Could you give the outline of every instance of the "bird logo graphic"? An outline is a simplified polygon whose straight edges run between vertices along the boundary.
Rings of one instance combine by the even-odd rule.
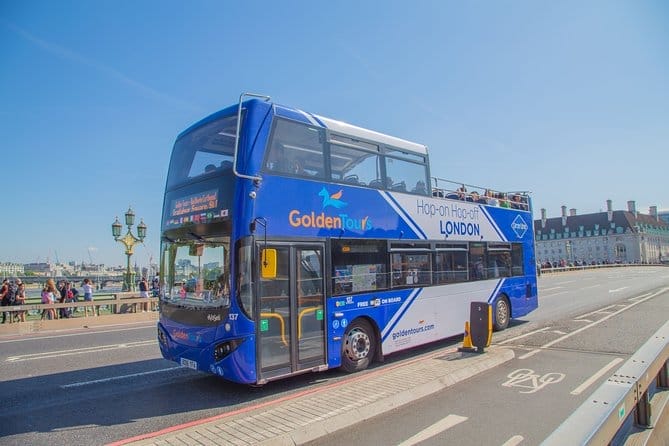
[[[331,206],[337,209],[341,209],[349,204],[339,199],[343,196],[343,189],[333,194],[329,194],[329,193],[324,186],[318,195],[323,198],[322,208],[324,209],[329,206]]]

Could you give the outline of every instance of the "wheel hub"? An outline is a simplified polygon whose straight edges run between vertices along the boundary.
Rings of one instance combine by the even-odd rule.
[[[348,342],[346,350],[349,357],[357,360],[366,358],[370,350],[371,343],[369,338],[366,333],[358,330],[351,333],[348,339]]]

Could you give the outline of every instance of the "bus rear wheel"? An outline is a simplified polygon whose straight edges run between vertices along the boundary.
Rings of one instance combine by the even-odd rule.
[[[495,319],[493,327],[495,331],[501,331],[507,328],[509,324],[510,320],[510,306],[508,300],[505,296],[501,296],[501,297],[497,299],[494,310],[495,312]]]
[[[361,319],[353,322],[348,328],[344,337],[342,349],[342,369],[349,373],[364,370],[371,364],[372,358],[374,358],[376,347],[376,342],[374,332],[370,324],[365,320]]]

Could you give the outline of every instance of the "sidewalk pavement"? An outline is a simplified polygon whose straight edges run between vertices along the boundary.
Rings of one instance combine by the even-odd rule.
[[[511,349],[494,346],[487,349],[484,354],[462,353],[455,348],[449,348],[394,365],[352,375],[346,380],[258,405],[127,439],[117,442],[112,445],[149,445],[162,446],[185,445],[231,445],[292,446],[305,444],[344,428],[361,422],[441,390],[512,359],[515,355]]]

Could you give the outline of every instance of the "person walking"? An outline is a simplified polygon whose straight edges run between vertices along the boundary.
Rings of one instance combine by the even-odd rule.
[[[45,304],[51,304],[55,303],[56,296],[59,292],[56,287],[54,280],[50,278],[48,279],[44,288],[41,295],[42,303]],[[45,317],[50,320],[54,320],[57,318],[55,308],[49,308],[42,311],[41,319],[45,319]]]
[[[143,298],[149,298],[149,285],[147,280],[146,277],[142,277],[142,278],[139,284],[140,297]],[[142,312],[144,312],[148,311],[148,302],[146,303],[141,304],[143,308]]]
[[[3,282],[2,288],[0,289],[1,307],[10,306],[15,304],[17,293],[18,295],[18,287],[15,280],[8,281],[6,278]],[[8,311],[3,311],[2,318],[2,324],[6,323],[6,320]],[[10,315],[10,323],[13,322],[13,313],[9,311]]]
[[[25,284],[20,280],[22,279],[17,279],[18,287],[18,291],[16,296],[16,300],[14,305],[19,306],[25,305],[26,293],[25,288]],[[26,310],[16,312],[16,316],[20,322],[26,322]]]
[[[94,288],[92,282],[89,278],[87,278],[83,280],[82,290],[84,294],[84,301],[88,302],[93,301],[93,294]]]
[[[84,296],[84,301],[87,302],[92,302],[93,300],[93,294],[94,288],[92,282],[89,278],[85,278],[83,282],[82,289]],[[85,307],[85,314],[87,317],[88,308],[89,307]],[[93,308],[94,316],[96,313],[95,307],[91,307]]]

